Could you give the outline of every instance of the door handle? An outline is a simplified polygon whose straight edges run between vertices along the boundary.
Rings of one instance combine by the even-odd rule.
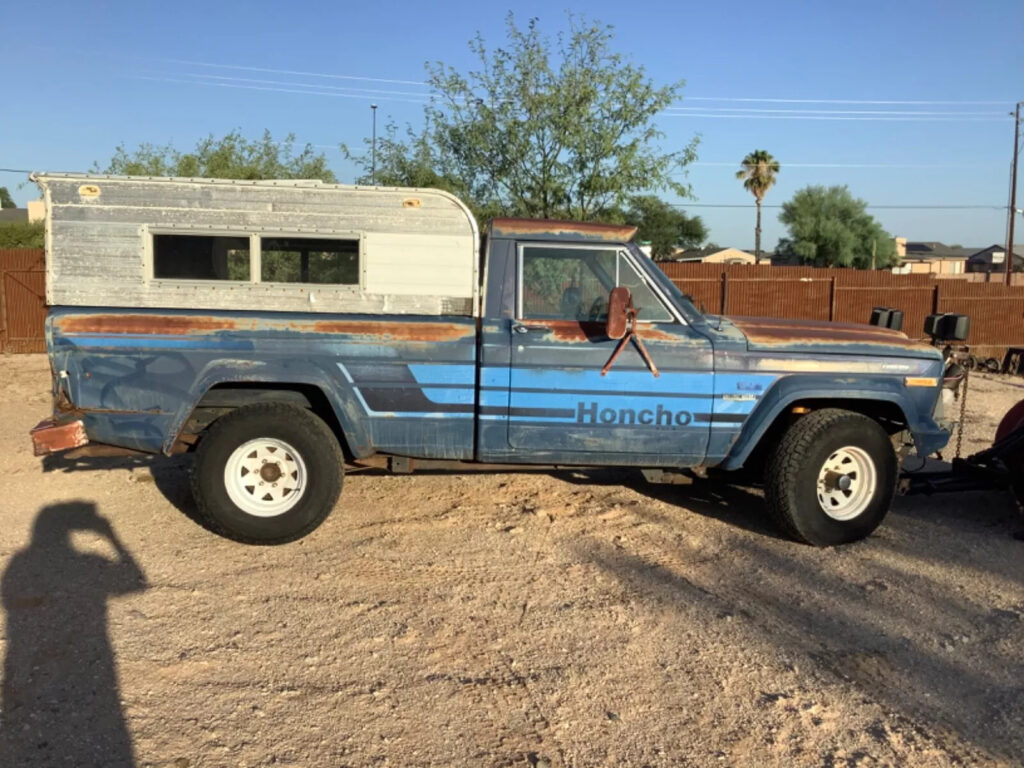
[[[515,322],[512,326],[513,331],[518,334],[524,334],[528,333],[530,329],[526,326]]]

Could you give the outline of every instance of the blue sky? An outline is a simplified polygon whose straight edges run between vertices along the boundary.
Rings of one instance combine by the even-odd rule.
[[[552,35],[564,26],[568,9],[615,26],[615,48],[628,53],[658,84],[685,78],[681,111],[659,117],[665,148],[678,148],[700,133],[699,161],[688,173],[700,214],[717,243],[751,247],[754,210],[706,205],[745,205],[752,200],[732,175],[749,150],[768,149],[783,169],[765,204],[781,204],[806,184],[847,184],[893,235],[981,246],[1005,240],[1006,209],[895,209],[883,205],[1006,206],[1013,122],[1006,114],[1024,95],[1024,4],[1020,0],[812,2],[539,3],[419,2],[147,2],[15,2],[4,8],[0,49],[5,71],[0,130],[0,168],[82,171],[109,158],[116,144],[167,143],[189,149],[199,137],[240,127],[247,135],[295,133],[298,141],[322,145],[341,181],[352,181],[355,172],[335,148],[340,141],[356,146],[370,133],[370,102],[379,104],[378,121],[419,122],[425,61],[441,60],[463,70],[473,64],[466,43],[477,30],[493,45],[502,40],[508,9],[524,22],[535,15]],[[0,173],[0,179],[21,203],[36,194],[21,174]],[[765,246],[771,248],[784,231],[773,207],[765,215]]]

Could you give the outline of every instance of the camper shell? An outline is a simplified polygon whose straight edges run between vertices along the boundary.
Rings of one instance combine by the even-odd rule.
[[[52,306],[237,309],[323,313],[363,313],[473,316],[478,301],[478,230],[474,217],[458,198],[441,190],[357,187],[301,180],[235,180],[38,173],[31,176],[41,187],[46,205],[47,303]],[[271,255],[279,265],[297,244],[323,248],[343,262],[345,283],[308,283],[269,269]]]

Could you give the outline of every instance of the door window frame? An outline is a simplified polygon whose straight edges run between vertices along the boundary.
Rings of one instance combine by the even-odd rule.
[[[615,271],[614,278],[615,286],[619,286],[619,255],[623,257],[648,289],[670,314],[672,320],[646,320],[637,316],[637,322],[645,323],[674,322],[683,325],[689,324],[672,301],[664,293],[661,288],[636,261],[634,254],[625,245],[613,245],[582,243],[521,242],[516,245],[516,278],[515,319],[519,321],[532,322],[545,322],[540,318],[531,319],[523,317],[523,292],[524,284],[523,275],[525,250],[529,248],[549,248],[564,250],[610,251],[615,255]]]

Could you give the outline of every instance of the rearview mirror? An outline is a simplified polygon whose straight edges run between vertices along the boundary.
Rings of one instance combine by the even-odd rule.
[[[627,332],[628,310],[631,304],[631,295],[628,287],[620,286],[611,290],[609,298],[606,325],[606,335],[612,339],[622,339]]]

